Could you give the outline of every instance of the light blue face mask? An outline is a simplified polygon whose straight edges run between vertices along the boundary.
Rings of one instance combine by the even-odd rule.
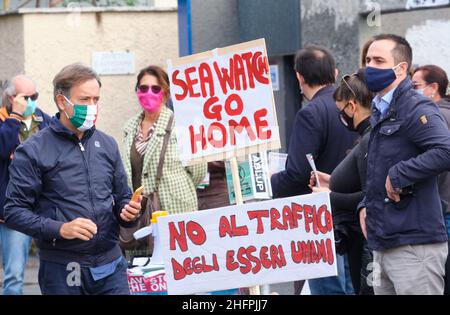
[[[36,100],[31,100],[31,98],[28,98],[27,103],[27,107],[24,113],[23,112],[23,117],[26,118],[27,118],[34,114],[37,106],[37,104]]]
[[[424,95],[424,91],[430,86],[426,86],[425,88],[421,89],[416,89],[416,92],[421,95]]]

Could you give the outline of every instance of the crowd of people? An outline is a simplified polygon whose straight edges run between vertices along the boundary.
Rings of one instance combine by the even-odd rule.
[[[450,101],[447,97],[448,79],[445,71],[433,64],[412,68],[413,52],[406,39],[396,35],[383,34],[372,37],[362,48],[362,65],[352,74],[340,75],[331,52],[323,47],[311,45],[300,50],[295,57],[295,73],[303,96],[308,102],[297,113],[290,141],[285,171],[271,175],[273,198],[280,198],[325,191],[330,192],[336,247],[338,276],[308,280],[311,293],[317,295],[445,294],[450,290],[447,259],[450,229],[450,130]],[[128,255],[152,255],[152,238],[146,238],[138,242],[130,236],[142,220],[148,222],[152,210],[161,209],[176,214],[228,205],[224,163],[220,161],[185,167],[178,158],[173,111],[170,107],[170,83],[167,73],[159,66],[148,66],[138,73],[134,92],[141,111],[124,124],[122,151],[114,139],[95,128],[102,81],[92,68],[76,63],[63,68],[53,79],[53,94],[58,113],[51,117],[37,107],[38,93],[33,79],[20,74],[8,81],[3,92],[0,114],[0,234],[4,273],[3,294],[22,294],[24,273],[32,238],[39,249],[39,284],[43,294],[129,294],[127,278]],[[78,265],[79,279],[75,285],[67,279],[73,261]],[[313,154],[318,172],[313,175],[305,155]],[[132,192],[143,186],[144,192],[136,202],[131,200]],[[196,189],[208,172],[209,187]],[[295,293],[299,295],[305,282],[296,281]]]

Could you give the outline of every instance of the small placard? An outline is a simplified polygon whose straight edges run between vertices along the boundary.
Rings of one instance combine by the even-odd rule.
[[[92,68],[100,75],[127,75],[135,73],[135,57],[133,52],[121,51],[105,51],[101,52],[92,52]]]

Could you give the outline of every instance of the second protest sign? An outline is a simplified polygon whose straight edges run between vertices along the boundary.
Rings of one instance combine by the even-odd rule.
[[[332,218],[328,192],[227,207],[187,214],[162,217],[158,220],[158,225],[165,264],[166,278],[169,294],[189,294],[308,279],[318,278],[337,275]]]

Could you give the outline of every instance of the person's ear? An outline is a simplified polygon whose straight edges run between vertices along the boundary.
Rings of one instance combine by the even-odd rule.
[[[404,62],[399,64],[398,70],[400,69],[401,71],[399,75],[403,75],[403,74],[407,76],[409,73],[409,64],[406,62]]]
[[[355,101],[353,100],[349,100],[348,103],[349,105],[348,106],[354,114],[357,110],[357,106]]]
[[[431,88],[432,94],[433,95],[438,95],[439,93],[439,87],[438,83],[434,82],[435,83],[431,83],[429,86],[430,90]]]
[[[65,108],[65,97],[64,99],[63,95],[60,94],[56,96],[56,103],[60,111],[64,110]]]
[[[304,92],[304,88],[306,84],[304,77],[297,72],[296,71],[296,75],[299,85],[299,89],[303,91],[301,92]]]
[[[334,73],[335,71],[334,77],[335,75],[335,79],[336,81],[339,75],[339,71],[336,67],[335,69]]]
[[[304,79],[302,75],[301,75],[297,72],[296,71],[296,75],[298,82],[299,80],[299,83],[303,85],[304,83]]]

